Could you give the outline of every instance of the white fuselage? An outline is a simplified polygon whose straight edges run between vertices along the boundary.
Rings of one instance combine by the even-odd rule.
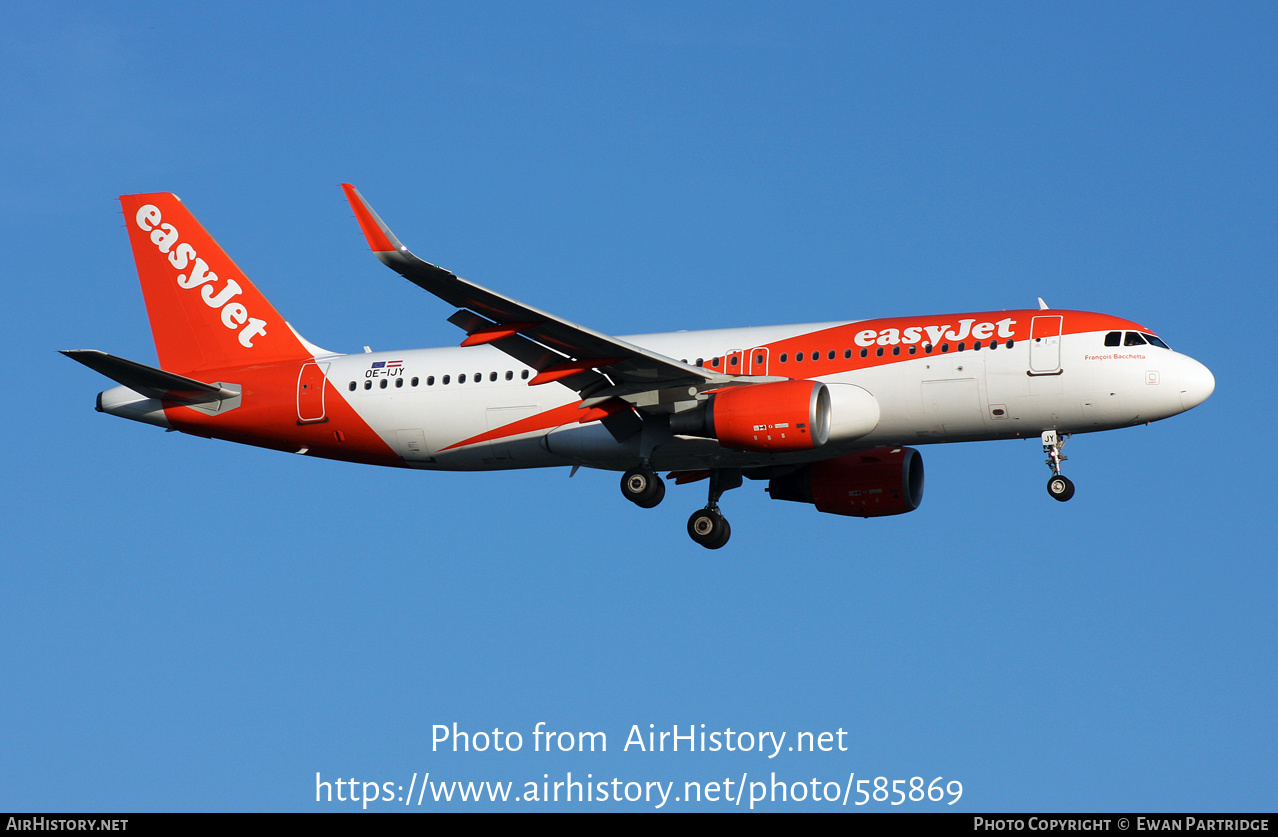
[[[864,347],[848,339],[824,339],[820,335],[851,335],[856,326],[845,322],[637,335],[620,339],[678,360],[708,366],[717,358],[726,372],[729,357],[750,365],[749,374],[802,378],[857,386],[869,392],[879,404],[879,422],[867,435],[801,453],[765,453],[729,450],[709,439],[663,434],[646,440],[653,467],[660,469],[745,468],[822,459],[840,452],[882,445],[921,444],[1039,436],[1043,431],[1088,432],[1128,426],[1166,418],[1193,407],[1211,393],[1210,372],[1192,358],[1158,346],[1105,347],[1105,331],[1062,334],[1053,346],[1027,338],[974,350],[969,340],[924,354],[922,343]],[[578,394],[558,384],[528,386],[528,376],[535,373],[493,347],[481,346],[319,357],[333,386],[380,437],[412,467],[447,470],[496,469],[572,465],[625,470],[646,441],[639,435],[620,444],[598,423],[578,424],[572,415],[547,413],[580,402]],[[864,348],[872,362],[881,347],[891,362],[821,374],[821,364],[857,364]],[[783,364],[775,347],[811,334],[802,362],[790,351]]]

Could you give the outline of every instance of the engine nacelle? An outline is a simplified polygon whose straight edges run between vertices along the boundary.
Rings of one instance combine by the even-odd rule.
[[[812,503],[821,512],[851,516],[874,517],[902,514],[916,509],[922,502],[924,475],[922,456],[915,449],[880,447],[803,466],[792,474],[771,479],[767,490],[773,499]]]
[[[724,447],[749,451],[803,451],[823,446],[829,438],[831,423],[831,398],[825,383],[807,380],[792,380],[729,387],[714,393],[708,403],[701,408],[674,414],[671,418],[671,430],[678,434],[700,436],[717,439]]]
[[[832,420],[828,440],[835,443],[849,441],[867,435],[877,427],[880,419],[880,409],[878,401],[870,392],[856,385],[836,383],[826,385],[830,395]]]

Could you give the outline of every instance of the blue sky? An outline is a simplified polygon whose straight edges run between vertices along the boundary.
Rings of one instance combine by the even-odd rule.
[[[406,4],[175,4],[158,9],[83,2],[0,12],[4,123],[0,237],[7,299],[0,312],[10,351],[0,612],[0,810],[348,810],[351,803],[315,804],[315,775],[407,786],[414,771],[440,781],[602,781],[795,781],[926,777],[963,782],[959,804],[906,803],[910,810],[1272,810],[1278,759],[1273,483],[1267,476],[1276,390],[1254,351],[1268,346],[1275,316],[1278,12],[1272,4],[912,4]],[[89,347],[151,363],[155,356],[117,200],[121,193],[175,191],[306,338],[341,352],[456,344],[449,309],[371,258],[337,184],[353,181],[410,248],[464,276],[607,333],[627,333],[1034,306],[1035,300],[1134,318],[1213,369],[1217,392],[1201,408],[1159,424],[1073,439],[1066,468],[1079,490],[1070,504],[1052,503],[1035,441],[926,447],[927,495],[915,514],[864,522],[769,499],[756,482],[724,496],[734,539],[717,553],[693,545],[683,527],[704,486],[672,487],[660,508],[644,512],[621,499],[614,473],[419,474],[324,462],[182,436],[94,413],[103,379],[54,353]],[[623,752],[631,725],[742,731],[847,731],[845,753]],[[434,724],[522,733],[521,752],[431,752]],[[533,753],[537,725],[608,734],[607,753]],[[540,806],[648,810],[642,802]],[[830,809],[831,803],[791,802],[763,808]]]

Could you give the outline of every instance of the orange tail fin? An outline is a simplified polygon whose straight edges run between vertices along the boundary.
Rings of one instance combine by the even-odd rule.
[[[161,368],[187,375],[201,370],[311,357],[311,353],[275,309],[174,194],[160,193],[120,197]]]

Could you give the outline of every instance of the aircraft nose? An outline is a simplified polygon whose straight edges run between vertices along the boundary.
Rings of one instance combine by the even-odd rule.
[[[1202,403],[1214,392],[1215,384],[1214,376],[1206,366],[1192,358],[1184,357],[1180,375],[1180,399],[1184,410],[1188,410]]]

